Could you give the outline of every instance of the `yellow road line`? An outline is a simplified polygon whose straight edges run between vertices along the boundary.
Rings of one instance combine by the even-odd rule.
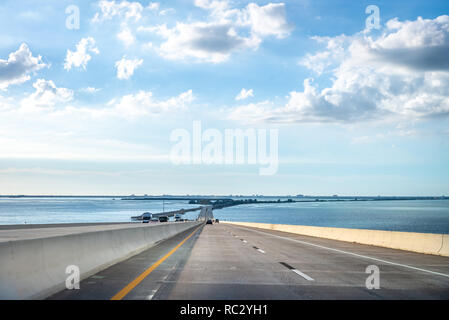
[[[194,235],[197,230],[202,226],[196,228],[192,233],[183,240],[175,247],[169,252],[141,274],[115,295],[109,300],[120,300],[122,299],[141,282],[154,270],[169,257],[183,245],[188,239]]]

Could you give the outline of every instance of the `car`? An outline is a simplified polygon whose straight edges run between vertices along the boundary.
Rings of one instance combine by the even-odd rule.
[[[219,219],[215,219],[215,223],[219,223]]]
[[[152,218],[152,214],[150,212],[146,212],[141,215],[143,221],[144,220],[150,220]]]
[[[207,220],[206,224],[213,224],[212,220],[208,219],[210,220]]]
[[[159,222],[168,222],[168,217],[164,216],[160,216],[159,218]]]

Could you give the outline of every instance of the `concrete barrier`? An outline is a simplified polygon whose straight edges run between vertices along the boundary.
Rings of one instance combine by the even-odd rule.
[[[440,255],[445,256],[449,256],[449,234],[445,234],[444,236],[443,234],[443,242],[441,248],[439,252]]]
[[[227,223],[235,225],[286,232],[290,233],[336,240],[397,249],[427,254],[449,256],[449,235],[444,234],[419,233],[376,230],[354,229],[325,227],[273,224],[241,222],[235,222],[221,221]]]
[[[178,222],[161,224],[126,227],[110,230],[87,232],[35,239],[0,242],[0,299],[39,299],[44,298],[65,288],[65,281],[69,275],[65,273],[68,265],[75,265],[79,267],[81,280],[86,278],[112,265],[124,260],[149,248],[157,242],[199,225],[199,222]]]

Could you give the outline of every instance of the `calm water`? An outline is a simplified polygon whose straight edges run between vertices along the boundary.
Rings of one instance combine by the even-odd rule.
[[[444,233],[449,234],[449,200],[422,200],[404,201],[398,200],[395,201],[324,202],[314,202],[283,204],[264,204],[260,205],[252,204],[233,207],[214,211],[214,217],[224,220],[284,224],[367,229],[435,233]]]
[[[303,225],[387,230],[449,234],[449,200],[422,200],[402,201],[324,202],[311,202],[283,204],[253,204],[237,206],[213,211],[215,217],[224,220]],[[0,224],[21,224],[58,223],[93,222],[129,222],[131,216],[138,215],[146,211],[155,212],[162,212],[163,206],[162,201],[153,200],[149,201],[131,201],[113,200],[109,198],[20,198],[12,199],[0,198]],[[168,211],[198,206],[187,204],[187,201],[165,201],[165,210]],[[186,213],[185,218],[193,219],[197,217],[197,212]]]
[[[118,198],[114,200],[111,198],[20,198],[12,199],[0,198],[0,225],[5,224],[25,224],[73,223],[96,222],[131,222],[130,217],[142,214],[147,211],[155,213],[166,211],[170,211],[185,208],[198,207],[198,205],[190,205],[185,201],[165,201],[164,205],[162,201],[123,201]],[[194,212],[190,212],[184,215],[186,218],[193,219],[199,214]]]

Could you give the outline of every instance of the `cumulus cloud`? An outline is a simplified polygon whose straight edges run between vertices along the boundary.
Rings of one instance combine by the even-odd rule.
[[[239,36],[231,24],[227,23],[218,23],[212,22],[210,23],[198,22],[189,24],[179,23],[173,28],[169,29],[165,25],[152,28],[146,28],[147,31],[153,31],[166,39],[157,50],[164,58],[176,60],[188,58],[194,58],[200,61],[204,61],[218,63],[227,60],[231,52],[238,50],[257,47],[259,43],[258,39]]]
[[[195,98],[191,89],[178,95],[164,99],[160,99],[154,96],[153,92],[141,90],[136,93],[124,95],[118,98],[114,98],[107,103],[105,107],[101,108],[80,107],[76,108],[69,106],[59,113],[60,116],[66,116],[90,119],[105,118],[114,118],[130,120],[130,121],[144,117],[152,117],[169,114],[173,116],[175,112],[180,113],[188,111],[191,104]]]
[[[75,107],[68,104],[74,100],[74,91],[66,88],[57,87],[52,80],[39,79],[33,84],[35,91],[24,98],[20,100],[11,97],[7,98],[0,96],[0,113],[7,112],[10,119],[17,119],[18,123],[23,120],[23,113],[33,112],[33,115],[44,115],[49,122],[58,119],[55,124],[59,125],[65,121],[69,122],[74,119],[82,120],[111,119],[123,119],[132,120],[140,118],[144,116],[153,117],[159,115],[165,115],[168,113],[172,116],[176,113],[182,114],[182,112],[188,111],[195,97],[191,89],[176,95],[162,99],[154,96],[153,92],[141,90],[135,93],[128,94],[112,99],[102,107],[97,108],[93,108],[89,106],[79,106]],[[89,93],[93,93],[101,90],[93,87],[88,87],[80,90]],[[49,119],[48,115],[53,115]],[[4,115],[1,119],[6,119]]]
[[[252,32],[261,36],[275,35],[278,38],[284,38],[289,35],[292,29],[292,25],[288,24],[286,19],[285,4],[281,3],[270,3],[264,6],[260,6],[254,3],[250,3],[243,11],[244,18],[242,24],[250,26]]]
[[[235,100],[243,100],[249,97],[254,97],[253,89],[245,90],[247,89],[243,88],[242,89],[238,95],[236,96]]]
[[[326,50],[315,53],[309,53],[299,61],[299,65],[305,66],[307,68],[313,71],[319,75],[326,71],[330,71],[335,68],[338,67],[338,63],[341,62],[345,55],[345,45],[350,37],[344,35],[333,37],[311,37],[316,41],[326,45]]]
[[[35,91],[27,97],[22,100],[21,103],[22,107],[28,108],[37,107],[46,108],[50,108],[54,107],[58,103],[65,103],[71,101],[73,98],[73,91],[69,89],[65,88],[57,88],[53,81],[49,80],[42,79],[38,79],[33,85]]]
[[[91,60],[91,56],[89,53],[99,54],[99,50],[95,45],[95,40],[91,37],[86,38],[82,38],[76,46],[76,51],[72,52],[71,50],[67,50],[67,53],[64,66],[64,69],[71,70],[72,66],[77,67],[81,67],[86,71],[87,63]]]
[[[166,40],[157,48],[158,53],[166,59],[179,60],[190,58],[200,62],[206,62],[219,63],[227,60],[232,53],[240,50],[257,49],[265,37],[272,36],[283,38],[289,35],[292,29],[291,25],[287,23],[284,3],[279,3],[262,6],[252,3],[241,9],[231,8],[228,1],[195,0],[195,6],[208,11],[208,17],[206,21],[197,21],[185,23],[179,22],[172,28],[163,25],[137,28],[141,31],[153,32]]]
[[[114,111],[129,118],[146,115],[183,110],[185,110],[190,103],[194,100],[192,89],[180,94],[180,95],[164,100],[155,99],[152,92],[146,91],[140,91],[136,94],[132,94],[126,95],[117,101],[113,100],[110,104],[113,108]]]
[[[293,26],[287,22],[286,16],[285,3],[270,3],[261,7],[255,3],[250,3],[245,7],[241,9],[235,8],[231,8],[230,2],[225,0],[221,1],[213,0],[195,0],[195,5],[210,12],[209,20],[221,22],[232,22],[239,27],[247,27],[252,34],[262,37],[274,35],[279,38],[283,38],[289,35],[293,28]]]
[[[117,34],[117,38],[121,41],[122,41],[125,46],[129,46],[133,44],[135,42],[135,38],[130,29],[126,27],[125,27]]]
[[[234,119],[246,119],[250,121],[292,122],[349,122],[378,119],[403,118],[424,118],[449,115],[449,57],[447,49],[449,44],[449,16],[441,16],[434,19],[421,19],[402,22],[395,19],[388,21],[381,35],[375,36],[365,30],[352,36],[318,37],[313,38],[326,46],[326,50],[307,55],[299,62],[317,73],[327,73],[333,85],[320,90],[311,77],[305,80],[303,90],[290,92],[287,103],[282,108],[265,103],[240,106],[231,113],[230,117]]]
[[[23,42],[17,51],[10,53],[7,60],[0,59],[0,89],[5,90],[11,85],[24,83],[30,79],[30,74],[39,70],[47,66],[42,60],[41,56],[34,57],[31,52],[27,45]]]
[[[399,65],[421,71],[434,71],[449,70],[449,60],[448,56],[449,48],[449,16],[445,15],[432,20],[419,18],[415,21],[410,21],[400,22],[397,18],[387,22],[387,28],[389,32],[373,44],[367,54],[371,54],[375,57],[388,62],[392,64]]]
[[[135,59],[131,60],[124,57],[123,58],[115,63],[115,67],[117,68],[117,78],[120,79],[129,79],[134,73],[135,69],[142,65],[143,61],[143,59]]]

